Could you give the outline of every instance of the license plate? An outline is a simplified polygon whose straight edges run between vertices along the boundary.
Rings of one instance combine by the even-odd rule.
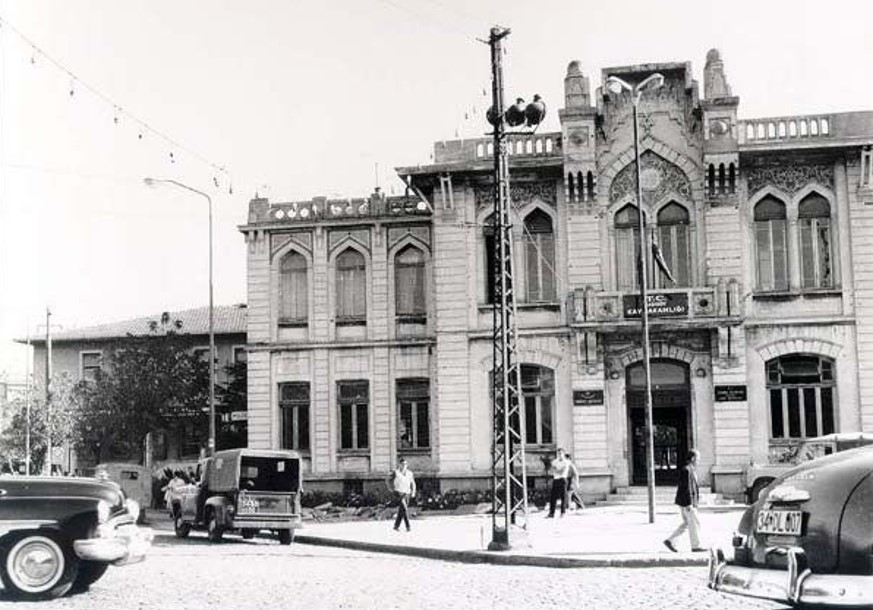
[[[257,499],[248,497],[241,497],[239,503],[239,513],[254,513],[258,511],[259,507],[259,503]]]
[[[784,535],[800,536],[802,529],[802,511],[760,510],[757,516],[757,523],[756,532],[765,534]]]

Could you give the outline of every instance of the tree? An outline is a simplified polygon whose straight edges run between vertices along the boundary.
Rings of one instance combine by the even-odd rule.
[[[150,322],[150,333],[140,336],[130,335],[117,341],[104,353],[102,366],[93,380],[79,385],[81,407],[77,424],[80,452],[90,454],[98,463],[119,452],[142,462],[144,442],[147,434],[154,431],[175,429],[187,423],[193,423],[205,439],[207,429],[208,363],[192,351],[194,344],[191,337],[180,333],[181,321],[171,321],[168,314],[164,314],[159,322]]]
[[[57,448],[69,443],[76,445],[78,441],[78,422],[80,410],[79,394],[75,383],[67,373],[53,376],[52,385],[51,420],[52,444]],[[0,458],[4,465],[11,467],[25,464],[26,454],[28,420],[26,400],[22,397],[18,397],[11,402],[11,424],[0,433]],[[31,470],[32,474],[41,472],[45,462],[47,449],[49,410],[43,393],[32,393],[30,408],[30,432]]]

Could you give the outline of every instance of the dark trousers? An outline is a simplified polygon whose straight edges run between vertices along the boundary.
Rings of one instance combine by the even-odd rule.
[[[566,479],[562,478],[553,478],[550,497],[549,512],[550,517],[554,517],[557,501],[559,498],[561,501],[561,514],[563,515],[566,511],[567,506],[566,483]]]
[[[395,501],[397,502],[397,515],[394,524],[394,529],[399,529],[401,522],[405,523],[406,530],[410,530],[410,525],[408,517],[408,502],[409,496],[406,494],[398,492],[394,492]]]

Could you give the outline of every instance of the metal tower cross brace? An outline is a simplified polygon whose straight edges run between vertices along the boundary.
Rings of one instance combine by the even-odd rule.
[[[501,41],[510,31],[492,27],[489,40],[491,52],[493,112],[497,119],[494,123],[494,241],[493,348],[492,392],[493,433],[492,446],[492,539],[489,550],[505,550],[511,548],[510,530],[513,526],[527,529],[527,481],[525,464],[524,433],[525,420],[520,411],[520,368],[516,360],[516,311],[514,295],[512,252],[513,246],[510,212],[510,190],[504,112]]]

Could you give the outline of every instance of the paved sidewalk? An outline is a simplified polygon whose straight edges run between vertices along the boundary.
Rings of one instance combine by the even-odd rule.
[[[679,541],[680,553],[671,553],[661,542],[674,530],[681,520],[676,506],[657,507],[654,524],[649,524],[647,508],[593,507],[555,519],[546,519],[544,511],[531,514],[527,536],[521,534],[513,539],[513,549],[497,553],[486,549],[492,534],[491,515],[429,516],[425,513],[412,521],[412,532],[393,530],[391,521],[306,522],[304,528],[297,531],[295,539],[298,543],[323,545],[468,562],[551,567],[654,567],[707,565],[708,553],[690,553],[687,535]],[[735,510],[700,513],[703,546],[720,546],[729,552],[732,537],[745,507],[737,506]]]

